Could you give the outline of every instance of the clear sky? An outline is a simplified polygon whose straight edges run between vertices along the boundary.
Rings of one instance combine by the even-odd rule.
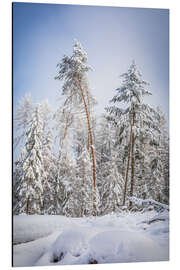
[[[89,80],[92,91],[99,103],[96,109],[96,114],[104,113],[104,107],[108,105],[108,101],[115,95],[115,89],[120,85],[119,75],[126,72],[133,59],[135,60],[138,67],[143,74],[143,78],[151,84],[149,88],[153,95],[148,99],[148,103],[154,106],[160,106],[165,113],[168,120],[169,108],[169,10],[165,9],[154,9],[110,7],[67,5],[47,4],[13,3],[13,85],[14,107],[16,109],[18,102],[27,92],[31,93],[34,102],[40,102],[47,98],[52,107],[57,108],[57,100],[60,95],[59,92],[61,85],[59,81],[53,80],[57,73],[56,65],[62,58],[64,54],[71,55],[75,37],[81,43],[88,55],[89,64],[94,68],[94,72],[89,73]]]

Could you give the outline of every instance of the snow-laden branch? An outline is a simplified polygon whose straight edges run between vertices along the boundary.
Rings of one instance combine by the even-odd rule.
[[[159,206],[159,207],[169,211],[169,206],[165,204],[158,202],[152,199],[142,199],[134,197],[129,197],[129,200],[140,206],[147,204],[148,205],[154,205]]]

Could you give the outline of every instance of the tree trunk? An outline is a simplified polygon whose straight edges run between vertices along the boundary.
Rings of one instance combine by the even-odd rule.
[[[133,197],[134,185],[134,170],[135,166],[134,151],[134,133],[133,129],[134,125],[135,113],[133,113],[133,117],[132,130],[132,138],[131,153],[131,184],[130,193],[130,197]],[[132,205],[132,201],[130,201],[130,208]]]
[[[128,180],[128,176],[130,161],[131,151],[132,135],[132,120],[131,122],[130,133],[129,148],[128,155],[128,159],[126,171],[125,185],[124,189],[123,200],[123,205],[125,205],[126,199],[127,186]]]
[[[29,198],[28,196],[26,203],[26,214],[29,215]]]
[[[82,88],[80,79],[78,76],[78,81],[81,92],[82,97],[84,104],[87,120],[88,124],[88,128],[90,140],[90,145],[92,158],[93,168],[93,185],[94,189],[93,196],[93,215],[96,216],[97,214],[96,196],[96,166],[95,155],[95,151],[93,143],[93,139],[91,123],[89,113],[87,102],[86,102],[83,88]]]

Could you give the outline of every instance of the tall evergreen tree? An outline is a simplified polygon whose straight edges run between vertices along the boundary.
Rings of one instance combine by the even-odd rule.
[[[125,180],[124,195],[123,204],[125,204],[128,182],[128,175],[130,165],[131,167],[131,173],[130,194],[131,198],[134,194],[134,189],[135,163],[136,141],[140,134],[145,134],[143,135],[151,134],[154,127],[153,119],[153,115],[155,115],[155,111],[148,105],[144,103],[144,97],[151,94],[146,88],[148,83],[143,80],[141,74],[138,70],[136,65],[134,60],[127,72],[121,75],[122,79],[123,79],[120,87],[116,89],[117,93],[110,102],[117,104],[125,103],[125,109],[120,108],[116,106],[107,107],[107,111],[117,119],[117,116],[119,119],[126,118],[127,122],[125,123],[125,127],[127,127],[127,123],[129,123],[129,133],[128,152],[128,156],[126,172]],[[123,126],[124,131],[127,130]],[[119,123],[119,120],[116,122]]]
[[[91,70],[91,66],[88,66],[87,60],[87,54],[84,52],[80,43],[76,41],[74,45],[73,53],[72,57],[64,56],[61,62],[57,65],[59,69],[57,78],[55,79],[64,80],[64,83],[62,88],[63,94],[67,96],[68,99],[70,99],[74,106],[78,104],[83,104],[87,120],[88,131],[90,139],[90,145],[92,160],[93,181],[94,191],[94,215],[96,215],[96,164],[94,144],[92,126],[90,114],[90,110],[89,108],[91,99],[93,99],[89,88],[87,76],[87,72]]]
[[[33,214],[40,214],[42,210],[43,202],[43,181],[46,177],[45,175],[43,163],[42,142],[42,123],[41,118],[40,105],[38,105],[34,111],[31,125],[27,133],[27,137],[25,147],[23,153],[24,158],[23,159],[23,167],[22,165],[23,172],[22,176],[19,182],[17,191],[21,201],[21,206],[20,213]]]

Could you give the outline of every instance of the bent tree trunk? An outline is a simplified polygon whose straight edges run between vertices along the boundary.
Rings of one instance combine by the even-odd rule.
[[[123,198],[123,205],[125,205],[126,199],[127,186],[128,180],[128,175],[130,163],[131,150],[132,136],[132,126],[133,124],[131,120],[130,135],[129,145],[128,158],[126,171],[125,184]]]
[[[87,120],[88,124],[88,128],[90,141],[90,145],[92,158],[93,172],[93,185],[94,189],[93,196],[93,215],[96,216],[97,214],[96,196],[96,166],[95,155],[95,151],[93,143],[93,139],[91,123],[89,113],[88,107],[87,103],[85,99],[84,91],[82,87],[80,78],[78,76],[78,81],[81,92],[82,98],[84,104]]]

